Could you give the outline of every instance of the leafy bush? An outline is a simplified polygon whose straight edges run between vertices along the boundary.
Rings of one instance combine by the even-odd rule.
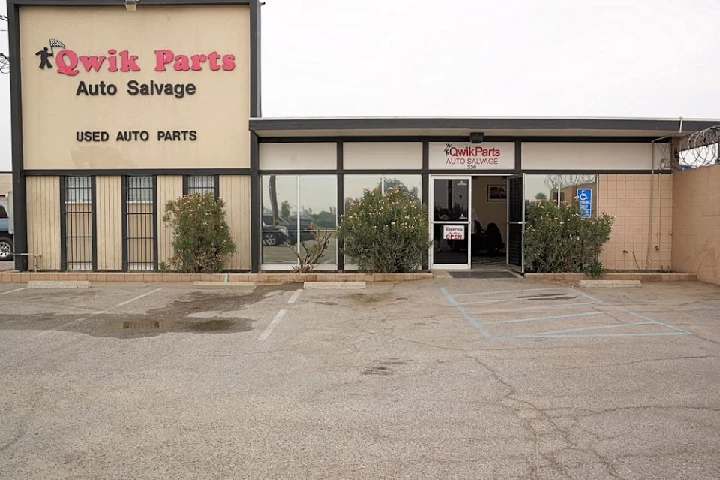
[[[540,273],[586,273],[596,276],[603,274],[604,269],[599,260],[599,256],[605,243],[609,240],[614,217],[604,214],[596,218],[584,218],[580,216],[578,202],[556,204],[549,201],[539,201],[526,204],[526,227],[524,239],[524,251],[527,265],[534,271]]]
[[[366,272],[396,273],[409,272],[415,270],[422,265],[423,256],[430,246],[428,220],[425,206],[406,189],[392,188],[382,193],[380,189],[366,190],[362,198],[350,202],[338,229],[338,239],[345,241],[344,252],[357,261],[361,271]]]
[[[237,250],[225,218],[224,203],[222,199],[216,199],[212,193],[187,195],[172,201],[167,202],[163,219],[167,223],[174,229],[173,245],[174,255],[167,266],[173,270],[196,273],[209,273],[222,271],[224,266],[223,259]]]

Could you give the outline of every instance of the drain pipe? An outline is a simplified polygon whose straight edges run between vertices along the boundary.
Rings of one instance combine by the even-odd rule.
[[[658,141],[669,138],[668,136],[664,136],[655,139],[651,141],[651,185],[650,192],[649,215],[649,224],[647,248],[646,254],[645,269],[647,270],[651,263],[650,257],[652,249],[653,227],[653,210],[652,212],[655,187],[654,183],[655,179],[655,145]],[[658,200],[660,200],[660,186],[657,187]],[[658,205],[659,213],[661,208],[661,200]],[[660,238],[660,232],[658,232],[658,238]],[[681,124],[682,126],[682,119]]]
[[[655,159],[655,143],[661,140],[671,139],[671,136],[663,136],[655,139],[651,141],[651,182],[650,197],[649,220],[648,242],[647,246],[646,263],[646,270],[650,263],[650,253],[652,250],[652,238],[653,216],[652,208],[653,204],[654,196]],[[658,177],[659,184],[657,189],[658,199],[658,222],[659,228],[662,224],[662,209],[661,186],[660,177]],[[683,125],[683,117],[680,115],[679,120],[678,133],[682,133]],[[658,249],[661,245],[662,235],[660,229],[658,231]]]

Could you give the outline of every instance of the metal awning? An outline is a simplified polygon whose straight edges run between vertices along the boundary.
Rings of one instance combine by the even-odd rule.
[[[720,124],[720,119],[644,118],[598,118],[576,117],[555,118],[549,117],[500,117],[496,118],[474,117],[312,117],[283,118],[263,117],[249,119],[250,130],[262,138],[271,137],[386,137],[391,136],[426,137],[468,137],[471,132],[481,132],[488,137],[642,137],[653,138],[672,137],[677,138]]]

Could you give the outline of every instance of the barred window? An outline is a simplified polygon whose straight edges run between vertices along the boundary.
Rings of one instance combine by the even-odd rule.
[[[93,199],[94,191],[92,177],[69,176],[62,178],[61,186],[61,194],[64,201],[61,205],[61,234],[63,249],[61,253],[62,270],[93,270],[95,251],[93,216]]]
[[[185,194],[201,194],[212,193],[216,198],[218,195],[216,177],[212,175],[206,175],[202,176],[187,176],[186,181]]]
[[[66,178],[66,182],[65,186],[66,190],[66,203],[87,203],[92,201],[92,184],[91,177],[70,176]]]
[[[152,270],[156,268],[156,257],[155,246],[157,221],[155,206],[155,182],[152,176],[126,177],[126,201],[123,212],[124,218],[123,232],[124,248],[124,270]]]
[[[152,176],[143,176],[141,177],[128,177],[127,182],[127,202],[153,202],[153,180]]]

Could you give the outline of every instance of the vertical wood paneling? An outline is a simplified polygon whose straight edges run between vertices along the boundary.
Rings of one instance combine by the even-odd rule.
[[[97,227],[98,269],[103,271],[122,270],[122,228],[121,207],[122,197],[120,176],[98,176],[96,180]]]
[[[251,268],[251,213],[250,204],[251,200],[250,185],[250,176],[244,175],[220,175],[220,196],[225,203],[226,219],[238,251],[230,258],[226,265],[226,269],[233,270],[247,270]]]
[[[49,177],[28,177],[26,186],[28,222],[27,226],[28,244],[28,253],[43,255],[38,261],[38,269],[45,270],[59,270],[61,266],[61,241],[60,218],[60,188],[59,177],[53,176]],[[33,262],[31,257],[28,261],[29,268],[33,269]]]
[[[165,206],[168,201],[176,199],[182,196],[183,191],[182,184],[182,176],[177,175],[175,176],[157,176],[157,198],[158,240],[158,262],[168,262],[173,254],[172,242],[173,240],[173,229],[162,220],[165,213]]]

